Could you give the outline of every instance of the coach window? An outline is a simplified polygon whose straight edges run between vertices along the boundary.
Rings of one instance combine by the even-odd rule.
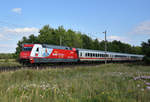
[[[90,56],[89,52],[88,54],[88,58]]]
[[[82,52],[80,52],[80,56],[82,56]]]
[[[105,57],[104,53],[103,55],[102,53],[102,57]]]
[[[108,57],[108,54],[106,54],[106,57]]]
[[[87,56],[87,53],[84,55]]]
[[[90,53],[90,57],[92,57],[92,53]]]
[[[93,52],[93,57],[95,57],[95,54]]]

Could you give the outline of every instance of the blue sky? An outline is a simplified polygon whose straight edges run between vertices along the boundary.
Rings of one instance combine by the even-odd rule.
[[[102,33],[106,28],[107,32],[107,39],[110,41],[115,40],[119,40],[128,43],[132,45],[140,45],[142,41],[147,41],[147,39],[150,39],[150,8],[149,3],[150,5],[150,0],[1,0],[0,12],[0,53],[15,52],[15,48],[18,41],[24,36],[28,36],[33,33],[33,34],[38,35],[38,30],[42,27],[47,24],[54,28],[56,28],[62,24],[66,30],[70,28],[76,31],[80,31],[87,34],[93,38],[97,38],[100,40],[104,40],[104,34]]]

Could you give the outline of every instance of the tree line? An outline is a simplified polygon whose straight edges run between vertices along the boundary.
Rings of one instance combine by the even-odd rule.
[[[15,58],[15,54],[13,53],[0,53],[0,59],[14,59]]]
[[[144,55],[144,60],[145,64],[150,65],[150,40],[149,38],[147,42],[142,42],[141,46],[142,44],[142,51],[145,56]]]
[[[23,43],[33,43],[44,44],[59,45],[72,47],[79,48],[87,49],[102,50],[104,51],[105,49],[105,41],[100,41],[97,39],[93,39],[87,35],[83,33],[74,31],[71,29],[66,30],[63,26],[59,26],[59,27],[55,29],[49,26],[50,25],[45,25],[44,27],[40,29],[39,34],[40,35],[36,36],[33,34],[32,34],[28,37],[24,37],[19,41],[18,41],[16,50],[15,55],[16,53],[16,57],[19,56],[20,50],[21,52],[21,47]],[[114,41],[111,42],[107,41],[107,51],[116,52],[126,53],[137,54],[142,54],[142,50],[140,46],[131,46],[130,44],[124,43],[123,42],[114,40]]]

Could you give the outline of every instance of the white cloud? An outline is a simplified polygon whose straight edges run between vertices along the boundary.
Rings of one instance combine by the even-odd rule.
[[[21,14],[22,12],[22,8],[14,8],[13,7],[12,12],[18,13],[16,14]]]
[[[0,44],[0,53],[14,53],[15,52],[15,48],[18,46],[15,44]]]
[[[24,28],[4,28],[5,33],[6,32],[20,34],[25,34],[38,33],[39,29],[38,28],[30,27],[32,28],[26,27]]]
[[[13,40],[11,38],[7,37],[2,34],[0,34],[0,40]]]
[[[7,44],[0,44],[0,47],[11,48],[15,48],[16,46],[17,45]]]
[[[143,22],[136,26],[131,33],[136,34],[146,34],[150,35],[150,21],[147,21]]]
[[[15,52],[16,45],[18,45],[15,43],[22,39],[23,35],[24,36],[28,37],[31,33],[32,34],[38,35],[39,29],[34,27],[29,27],[19,28],[15,28],[4,27],[0,28],[0,53],[2,53]]]
[[[0,40],[3,39],[3,35],[1,33],[0,36]]]
[[[108,39],[111,40],[121,40],[122,38],[118,36],[108,36]]]
[[[26,36],[27,37],[31,34],[33,34],[37,36],[39,33],[39,29],[34,27],[30,27],[18,28],[13,28],[3,27],[5,28],[0,28],[0,41],[3,40],[3,41],[8,40],[6,41],[11,40],[13,40],[19,38],[21,39],[22,36]]]
[[[127,43],[131,42],[130,41],[130,39],[125,37],[117,36],[108,36],[108,40],[111,41],[115,40]]]

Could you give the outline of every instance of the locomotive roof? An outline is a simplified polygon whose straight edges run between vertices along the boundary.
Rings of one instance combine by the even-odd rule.
[[[66,49],[71,50],[72,48],[71,47],[63,46],[52,45],[42,44],[42,47],[47,48],[60,49]]]
[[[24,43],[23,45],[22,43],[22,47],[33,47],[35,45],[33,44]]]

